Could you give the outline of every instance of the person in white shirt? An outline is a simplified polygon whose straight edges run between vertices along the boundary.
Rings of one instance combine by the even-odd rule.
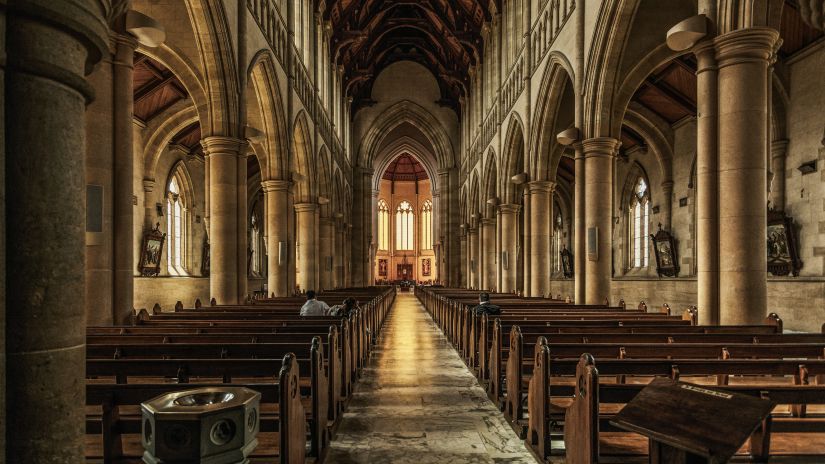
[[[300,310],[300,316],[327,316],[330,310],[329,306],[324,302],[316,299],[316,293],[310,289],[306,294],[307,300]]]

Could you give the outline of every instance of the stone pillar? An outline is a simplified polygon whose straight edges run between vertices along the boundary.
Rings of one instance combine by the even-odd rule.
[[[501,278],[501,286],[500,291],[506,293],[514,292],[516,288],[517,260],[517,250],[519,238],[518,215],[520,209],[520,205],[512,204],[503,204],[498,206],[498,217],[500,225],[501,237],[501,255],[499,261],[499,266]]]
[[[249,256],[249,247],[248,243],[249,231],[248,200],[247,171],[247,156],[255,156],[249,145],[245,143],[242,147],[240,155],[237,159],[237,271],[238,275],[237,286],[237,291],[238,297],[242,302],[248,294]]]
[[[611,247],[612,235],[612,186],[614,158],[620,142],[610,137],[589,138],[582,142],[585,160],[585,180],[584,184],[586,206],[585,217],[586,257],[585,266],[585,304],[603,304],[605,298],[610,298],[610,291],[612,271],[611,263],[612,259]],[[593,231],[597,237],[595,243],[590,243]],[[595,254],[587,253],[595,250]]]
[[[376,280],[376,273],[375,269],[378,244],[378,228],[377,213],[379,194],[379,189],[372,189],[371,193],[369,210],[366,216],[367,223],[370,231],[368,243],[369,243],[369,249],[367,266],[368,272],[368,285],[373,285]],[[418,237],[418,233],[414,233],[414,237]],[[395,217],[390,212],[391,218]]]
[[[210,294],[220,304],[239,304],[239,278],[246,278],[245,274],[239,276],[238,269],[239,260],[238,253],[238,170],[240,154],[245,142],[236,138],[219,136],[211,136],[202,140],[205,155],[208,159],[210,202],[209,206],[210,214],[209,230],[210,244]]]
[[[296,253],[297,251],[297,284],[301,291],[314,290],[318,291],[318,245],[316,240],[317,228],[317,213],[320,206],[316,203],[300,203],[294,205],[296,214],[297,238]]]
[[[468,258],[469,264],[468,283],[468,287],[474,289],[480,288],[479,277],[480,271],[479,254],[478,256],[479,244],[479,232],[478,228],[472,227],[468,229]]]
[[[481,220],[482,224],[481,241],[481,247],[484,265],[482,271],[482,289],[491,290],[497,289],[496,242],[496,227],[497,221],[493,218],[485,218]]]
[[[766,239],[766,158],[768,138],[768,104],[769,66],[779,34],[770,28],[751,28],[728,33],[716,38],[719,93],[719,134],[724,134],[719,139],[719,191],[724,194],[724,208],[719,208],[719,249],[724,250],[719,256],[720,320],[722,324],[760,324],[767,313],[767,282]]]
[[[344,288],[344,267],[346,251],[344,244],[348,243],[344,237],[345,231],[345,223],[339,218],[334,223],[333,236],[334,234],[333,261],[334,270],[333,273],[333,288]]]
[[[675,183],[671,180],[667,180],[661,184],[662,196],[662,202],[660,212],[661,213],[659,222],[664,230],[671,231],[672,223],[673,188]],[[654,235],[659,229],[655,228],[651,231]]]
[[[587,205],[585,203],[585,160],[583,147],[581,143],[577,143],[573,145],[575,150],[574,165],[575,178],[574,183],[574,211],[573,238],[574,302],[577,304],[583,304],[585,300],[585,279],[586,237],[585,214]]]
[[[288,220],[284,219],[290,217],[288,193],[292,182],[284,180],[270,180],[262,182],[266,208],[265,216],[267,237],[267,285],[269,293],[279,297],[285,297],[293,294],[289,284],[289,275],[288,270],[290,262],[288,249],[289,245],[289,235]]]
[[[350,236],[351,250],[351,283],[355,286],[365,286],[370,284],[371,269],[370,254],[370,248],[372,220],[371,199],[373,169],[357,167],[354,170],[354,186],[352,220],[353,225]]]
[[[718,162],[718,71],[716,64],[715,49],[711,40],[698,45],[695,51],[697,59],[697,126],[696,201],[697,293],[697,306],[699,313],[699,324],[719,324],[719,238],[718,207],[719,195]]]
[[[531,296],[531,281],[532,249],[533,241],[531,235],[533,220],[532,214],[531,193],[528,185],[521,188],[522,192],[522,198],[523,212],[520,216],[521,220],[521,246],[519,250],[519,254],[522,258],[518,272],[516,289],[524,296]]]
[[[320,284],[319,288],[322,290],[332,290],[335,286],[333,280],[334,269],[333,259],[334,249],[334,231],[335,233],[334,220],[331,218],[326,218],[322,217],[320,220],[319,239],[320,259]]]
[[[84,76],[107,50],[108,34],[104,9],[97,1],[79,0],[72,2],[8,2],[5,37],[8,54],[5,69],[5,111],[12,116],[5,123],[5,246],[14,251],[5,256],[6,268],[13,270],[6,276],[4,306],[14,309],[6,313],[4,382],[7,401],[4,424],[11,424],[4,457],[6,463],[84,463],[85,377],[85,194],[84,169],[86,105],[94,95]]]
[[[777,210],[784,211],[785,207],[785,203],[786,189],[785,185],[786,179],[786,159],[788,140],[778,140],[771,143],[771,170],[773,173],[772,181],[770,187],[770,194],[771,206]]]
[[[115,324],[125,323],[133,308],[134,300],[134,253],[131,246],[123,246],[134,243],[134,204],[133,177],[134,173],[133,114],[133,57],[138,44],[132,36],[117,34],[115,38],[116,48],[113,64],[113,132],[114,143],[113,164],[114,171],[113,186],[113,265],[114,269],[113,284],[112,316]]]
[[[460,243],[460,257],[459,262],[462,266],[463,270],[461,273],[459,281],[455,283],[459,287],[466,288],[468,284],[467,278],[468,280],[469,275],[466,264],[468,262],[466,258],[467,254],[468,238],[466,232],[466,224],[465,226],[465,230],[463,230],[459,237]]]
[[[552,198],[556,183],[548,181],[536,181],[528,184],[530,190],[531,210],[531,224],[530,237],[531,243],[530,296],[543,296],[549,292],[549,284],[551,272],[551,242],[553,207]]]

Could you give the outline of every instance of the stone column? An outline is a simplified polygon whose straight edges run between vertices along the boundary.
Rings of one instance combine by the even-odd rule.
[[[501,237],[501,255],[499,261],[499,267],[501,274],[501,286],[500,291],[506,293],[514,292],[516,288],[517,260],[517,248],[519,239],[518,214],[520,210],[520,205],[512,204],[503,204],[498,206],[498,218],[500,223]]]
[[[479,279],[479,273],[480,267],[478,251],[479,247],[479,232],[478,228],[472,227],[468,229],[467,235],[469,268],[468,279],[468,287],[474,289],[480,288]]]
[[[771,205],[774,209],[782,211],[785,209],[785,203],[786,189],[785,185],[786,179],[786,159],[788,140],[778,140],[771,143],[771,169],[773,173],[773,177],[770,187],[770,193]]]
[[[113,205],[113,268],[114,266],[112,312],[113,320],[116,324],[125,323],[133,308],[134,300],[134,254],[131,247],[122,245],[134,243],[134,208],[133,173],[134,169],[133,118],[133,57],[138,44],[132,36],[125,34],[115,34],[116,51],[113,62],[113,133],[114,142],[113,165],[114,170],[113,187],[114,192]]]
[[[530,235],[531,243],[530,296],[544,296],[549,290],[549,283],[551,272],[551,242],[553,207],[552,198],[556,183],[548,181],[536,181],[528,184],[530,190],[531,210],[531,226]]]
[[[481,246],[484,264],[482,271],[482,288],[488,290],[492,290],[497,288],[496,243],[496,227],[497,221],[493,218],[482,218]]]
[[[297,284],[302,291],[313,290],[318,290],[318,251],[316,239],[317,229],[317,212],[320,206],[316,203],[301,203],[293,205],[296,213],[297,229],[297,243],[296,247],[297,257]]]
[[[267,266],[268,292],[278,297],[284,297],[293,294],[289,284],[289,236],[288,221],[284,219],[289,217],[289,200],[288,195],[291,185],[291,181],[281,180],[269,180],[262,182],[266,208],[265,218],[266,224],[268,261]]]
[[[672,223],[673,188],[675,183],[671,180],[667,180],[661,184],[662,195],[661,214],[659,222],[664,230],[671,231]],[[651,231],[654,235],[659,229],[655,228]]]
[[[719,134],[725,135],[719,138],[719,191],[724,194],[724,208],[719,208],[719,249],[724,250],[719,256],[720,320],[722,324],[760,324],[767,313],[767,271],[765,230],[766,226],[766,158],[768,138],[768,102],[769,66],[779,34],[770,28],[751,28],[731,32],[716,38],[719,93]]]
[[[574,285],[574,302],[577,304],[583,304],[585,300],[585,279],[586,237],[585,214],[587,205],[585,203],[585,160],[583,147],[581,143],[577,143],[573,145],[575,150],[574,163],[574,170],[575,174],[574,185],[574,200],[573,249]]]
[[[5,69],[5,110],[11,117],[5,121],[5,246],[14,251],[5,257],[8,270],[4,306],[14,309],[6,313],[4,382],[7,401],[4,424],[10,424],[4,459],[8,463],[84,463],[85,377],[85,186],[84,182],[85,108],[94,95],[84,76],[107,50],[108,32],[100,3],[90,0],[70,2],[8,2],[5,37],[8,54]]]
[[[255,156],[248,144],[244,143],[240,155],[237,159],[237,254],[237,291],[238,297],[242,302],[248,294],[249,245],[248,247],[249,227],[248,211],[247,160],[247,156]]]
[[[369,225],[370,234],[368,238],[369,248],[367,267],[368,271],[368,285],[373,285],[376,280],[375,272],[378,243],[378,228],[377,213],[379,194],[379,189],[372,189],[371,193],[369,210],[366,215],[366,220]],[[416,232],[413,237],[419,237]],[[393,217],[391,213],[391,218]]]
[[[585,180],[584,184],[586,206],[585,217],[585,236],[587,242],[585,246],[585,304],[603,304],[605,298],[610,298],[610,292],[612,269],[611,263],[612,257],[611,249],[612,231],[612,186],[614,157],[621,142],[609,137],[588,138],[582,142],[585,160]],[[596,242],[590,244],[591,234],[595,230]],[[595,250],[595,254],[587,253]]]
[[[210,242],[210,294],[220,304],[239,304],[239,279],[247,276],[238,274],[238,231],[238,170],[240,154],[245,142],[236,138],[219,136],[210,136],[202,140],[205,155],[208,159],[210,202],[209,206],[210,214],[209,232]]]
[[[697,46],[695,52],[697,59],[697,134],[696,192],[697,302],[699,321],[702,324],[719,324],[719,241],[718,204],[719,198],[718,159],[718,71],[716,64],[715,48],[712,41],[706,41]]]
[[[345,229],[345,223],[339,218],[334,223],[333,235],[334,235],[333,262],[334,266],[333,279],[333,288],[344,288],[344,282],[345,243],[347,243],[344,237]]]
[[[334,272],[333,258],[334,250],[334,219],[321,217],[320,220],[319,239],[320,259],[320,284],[319,288],[322,290],[330,290],[334,288],[333,276]]]
[[[522,188],[522,196],[523,214],[520,215],[521,221],[521,238],[522,244],[519,253],[522,259],[516,286],[517,290],[521,291],[523,296],[531,296],[531,283],[532,249],[533,241],[531,236],[531,232],[533,225],[531,193],[528,185]]]

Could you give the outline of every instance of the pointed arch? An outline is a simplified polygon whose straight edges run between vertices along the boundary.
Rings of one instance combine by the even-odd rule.
[[[204,80],[206,93],[209,97],[207,101],[208,115],[201,122],[203,138],[215,135],[241,137],[242,135],[240,128],[240,91],[236,67],[235,51],[231,39],[231,33],[222,0],[185,0],[200,54],[202,68],[205,72]]]
[[[266,159],[258,159],[261,165],[262,179],[267,180],[288,180],[289,166],[286,127],[286,120],[283,108],[285,107],[280,92],[280,85],[275,67],[275,60],[270,50],[261,50],[255,55],[248,69],[247,74],[254,89],[263,127],[259,128],[265,133],[265,138],[262,143]]]
[[[483,173],[482,182],[483,194],[480,199],[479,210],[484,212],[484,217],[489,218],[495,217],[495,207],[490,205],[488,202],[489,199],[498,199],[498,184],[497,161],[494,149],[490,148],[487,155],[485,167]]]
[[[333,205],[332,200],[333,192],[333,188],[331,184],[331,161],[329,153],[326,146],[322,145],[319,151],[316,159],[318,192],[319,197],[324,197],[328,202],[320,205],[320,217],[330,218]]]
[[[420,105],[408,100],[402,100],[388,108],[378,116],[366,133],[358,151],[358,165],[365,167],[373,167],[384,139],[392,130],[404,123],[410,123],[424,135],[430,143],[438,169],[447,169],[455,167],[454,151],[450,138],[443,126],[436,118]]]
[[[518,203],[516,184],[510,181],[510,177],[524,172],[525,145],[524,130],[524,125],[521,119],[517,113],[513,112],[508,124],[507,135],[506,134],[501,163],[501,173],[499,181],[499,190],[502,203]]]
[[[549,55],[548,63],[540,85],[535,113],[536,120],[530,142],[531,151],[528,172],[532,181],[553,180],[555,168],[558,164],[563,150],[557,150],[556,136],[559,123],[559,112],[565,92],[573,92],[574,73],[571,64],[565,55],[553,50]]]
[[[295,199],[296,203],[304,203],[315,202],[317,198],[316,166],[314,162],[312,143],[310,138],[306,114],[303,110],[297,117],[293,129],[293,133],[294,173],[297,174],[295,185],[296,190],[295,195]]]

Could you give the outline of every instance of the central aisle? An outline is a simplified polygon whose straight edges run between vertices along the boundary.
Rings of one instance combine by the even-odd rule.
[[[536,462],[476,381],[416,298],[410,293],[399,293],[382,330],[381,338],[350,402],[328,456],[329,463],[410,463],[415,464],[438,463],[532,463]]]

